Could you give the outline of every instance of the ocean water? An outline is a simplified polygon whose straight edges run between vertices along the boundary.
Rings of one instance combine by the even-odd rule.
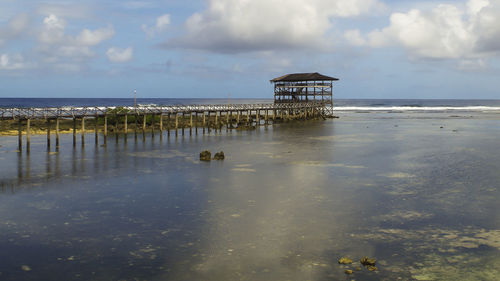
[[[84,149],[73,148],[71,135],[62,135],[60,152],[46,151],[45,136],[32,137],[31,155],[16,153],[17,138],[0,137],[0,280],[498,280],[500,276],[500,152],[500,114],[493,108],[499,105],[498,101],[351,101],[338,105],[355,109],[337,110],[338,119],[301,121],[259,127],[256,131],[225,131],[206,134],[167,135],[134,139],[134,134],[110,136],[106,146],[93,144],[92,134]],[[199,162],[198,155],[204,149],[226,152],[225,161]],[[377,271],[371,271],[358,263],[362,256],[377,258]],[[337,259],[344,256],[354,259],[353,265],[339,265]],[[60,102],[56,105],[88,105]],[[353,269],[353,275],[344,274],[345,269]],[[417,110],[425,107],[442,108],[434,110]]]

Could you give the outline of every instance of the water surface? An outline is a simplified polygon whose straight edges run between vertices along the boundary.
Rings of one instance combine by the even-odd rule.
[[[353,280],[494,280],[500,277],[500,152],[497,145],[500,134],[499,117],[493,113],[377,113],[342,113],[339,119],[288,123],[260,128],[256,131],[201,134],[180,136],[135,138],[133,134],[109,138],[106,146],[95,146],[89,134],[85,148],[72,148],[70,135],[63,136],[60,151],[47,153],[43,136],[32,138],[31,155],[16,153],[16,137],[2,137],[0,145],[0,280]],[[225,161],[200,162],[197,155],[203,149],[226,152]],[[378,270],[373,272],[358,264],[362,256],[376,257]],[[336,260],[346,255],[356,261],[353,265],[339,265]],[[346,276],[344,269],[354,269],[354,275]]]

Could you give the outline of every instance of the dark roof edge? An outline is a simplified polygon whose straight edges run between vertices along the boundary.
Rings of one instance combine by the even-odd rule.
[[[316,72],[314,73],[301,73],[287,74],[270,80],[270,82],[293,82],[298,81],[296,82],[303,81],[337,81],[340,79],[332,77],[330,77]]]

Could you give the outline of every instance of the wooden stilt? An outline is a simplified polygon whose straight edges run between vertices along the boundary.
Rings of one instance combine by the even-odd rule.
[[[27,153],[30,153],[30,134],[31,136],[30,129],[30,120],[28,117],[27,121],[26,136],[26,149]]]
[[[108,143],[107,142],[107,115],[104,115],[104,126],[103,130],[104,140],[104,144]]]
[[[146,126],[146,118],[147,120],[145,113],[143,116],[142,132],[143,137],[143,141],[145,140]]]
[[[160,114],[159,126],[160,132],[160,140],[164,139],[163,138],[163,114]]]
[[[49,119],[47,119],[47,150],[50,150],[51,144],[51,120]]]
[[[175,135],[178,136],[178,124],[179,126],[178,117],[178,113],[175,113]]]
[[[168,113],[167,122],[167,132],[168,130],[167,135],[169,138],[170,136],[170,113]]]
[[[127,138],[128,132],[128,116],[126,113],[124,116],[124,132],[125,138]]]
[[[99,133],[98,128],[98,115],[96,112],[95,119],[95,144],[97,148],[98,144],[98,138],[99,140],[98,133]]]
[[[193,117],[192,112],[189,112],[190,118],[190,135],[192,135],[193,121]]]
[[[76,147],[76,121],[77,123],[76,117],[73,117],[73,147]]]
[[[137,140],[138,130],[138,118],[139,116],[136,112],[134,116],[135,117],[134,124],[135,125],[134,128],[134,136],[135,140]]]
[[[18,148],[19,152],[22,152],[22,122],[21,118],[19,118],[18,123]]]
[[[198,135],[198,112],[195,112],[195,134]]]
[[[85,145],[85,117],[82,117],[81,122],[81,146],[84,147]]]
[[[56,133],[56,150],[58,150],[60,145],[59,130],[59,125],[60,121],[59,118],[56,118],[56,129],[55,127]]]
[[[151,135],[154,140],[155,134],[154,136],[155,130],[154,132],[155,122],[155,117],[156,117],[153,113],[151,116]]]

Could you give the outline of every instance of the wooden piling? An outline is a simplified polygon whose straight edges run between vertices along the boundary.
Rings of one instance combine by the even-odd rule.
[[[76,121],[77,123],[76,117],[73,117],[73,147],[76,147]]]
[[[47,119],[47,145],[47,149],[50,150],[51,144],[51,120],[49,119]]]
[[[170,137],[170,113],[168,113],[167,122],[167,136]]]
[[[28,154],[30,151],[30,134],[31,136],[30,129],[30,120],[29,118],[25,121],[27,121],[26,130],[26,150]]]
[[[59,130],[60,121],[59,118],[56,118],[56,129],[55,127],[56,133],[56,150],[58,150],[60,145]]]
[[[97,148],[98,145],[98,138],[99,140],[98,133],[98,115],[96,112],[95,119],[95,144]]]
[[[81,146],[84,147],[85,145],[85,117],[82,117],[81,122]]]
[[[18,148],[19,152],[22,152],[22,122],[21,118],[19,118],[18,123]]]
[[[124,116],[124,132],[125,138],[127,137],[128,133],[128,116],[126,113]]]
[[[107,142],[107,116],[105,113],[104,118],[103,134],[104,136],[104,144],[108,143]]]
[[[178,114],[176,111],[175,116],[175,135],[178,136],[178,124],[179,126],[178,118]]]
[[[143,140],[145,140],[146,126],[146,114],[143,114],[143,119],[142,130]]]
[[[195,134],[198,135],[198,112],[195,112]]]
[[[153,113],[151,116],[151,135],[154,140],[155,134],[154,136],[155,130],[154,132],[155,122],[155,117],[156,117]]]
[[[193,121],[193,117],[192,112],[189,112],[190,118],[190,135],[192,135]]]

